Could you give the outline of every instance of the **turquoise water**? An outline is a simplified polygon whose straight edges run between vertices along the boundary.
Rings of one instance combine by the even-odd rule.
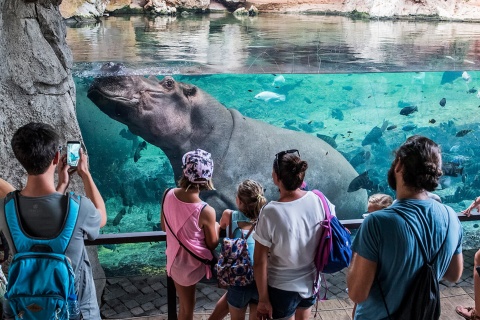
[[[340,17],[296,16],[284,15],[237,19],[230,15],[217,14],[208,16],[147,18],[142,16],[109,18],[98,24],[68,28],[68,41],[74,56],[74,79],[77,91],[77,115],[89,156],[92,174],[106,202],[108,221],[102,232],[115,233],[156,230],[160,215],[160,199],[165,188],[175,184],[173,170],[163,151],[147,143],[145,148],[141,148],[144,139],[128,134],[127,127],[103,114],[87,97],[87,91],[94,79],[102,76],[100,68],[104,61],[123,62],[129,68],[127,74],[153,75],[160,79],[167,75],[173,76],[175,80],[198,86],[227,107],[239,110],[243,115],[286,129],[305,132],[319,139],[328,140],[352,165],[359,175],[367,172],[371,183],[367,194],[381,192],[393,194],[386,182],[386,173],[393,158],[392,153],[406,138],[414,134],[425,135],[441,145],[448,175],[442,178],[441,185],[435,193],[456,210],[464,210],[480,192],[480,146],[478,142],[480,118],[480,83],[476,45],[480,29],[478,24],[377,21],[354,21]],[[113,274],[120,269],[130,271],[164,264],[164,243],[98,247],[102,263]],[[478,223],[464,223],[465,247],[479,247]],[[265,101],[254,97],[263,92],[277,95],[276,100]],[[405,107],[414,112],[407,115],[399,114]],[[298,150],[306,149],[309,145],[298,145]]]
[[[334,140],[336,148],[352,164],[359,175],[367,171],[374,186],[367,193],[382,192],[393,194],[386,182],[386,174],[392,159],[392,152],[408,137],[414,134],[424,135],[441,144],[447,175],[441,179],[441,187],[435,192],[447,203],[460,212],[480,191],[478,172],[480,151],[478,141],[480,119],[478,115],[480,99],[476,90],[478,71],[468,71],[468,82],[459,74],[453,72],[340,74],[307,75],[303,74],[227,74],[197,76],[175,75],[175,80],[195,85],[212,95],[228,108],[235,108],[244,115],[276,126],[307,133],[317,137],[327,136]],[[165,187],[174,184],[173,172],[167,159],[160,149],[150,144],[140,152],[141,157],[135,162],[134,153],[144,138],[131,136],[122,136],[127,127],[103,114],[85,95],[92,78],[76,78],[78,100],[77,105],[78,118],[89,153],[94,175],[101,191],[107,200],[110,223],[105,232],[151,231],[160,216],[158,202]],[[271,92],[285,97],[285,101],[265,101],[254,97],[261,92]],[[368,143],[365,139],[376,126],[381,136]],[[415,107],[419,110],[404,116],[399,112],[406,107]],[[112,221],[124,207],[127,212],[120,221]],[[444,106],[439,105],[442,99],[446,101]],[[300,145],[299,150],[309,147]]]

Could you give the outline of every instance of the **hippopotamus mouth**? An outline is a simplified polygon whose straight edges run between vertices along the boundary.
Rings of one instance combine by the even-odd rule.
[[[120,122],[135,113],[141,112],[145,105],[144,101],[152,95],[158,96],[162,92],[159,92],[158,79],[150,78],[134,75],[134,76],[126,74],[122,65],[110,63],[106,63],[101,69],[100,77],[94,80],[88,91],[87,96],[90,99],[105,113],[112,118]]]

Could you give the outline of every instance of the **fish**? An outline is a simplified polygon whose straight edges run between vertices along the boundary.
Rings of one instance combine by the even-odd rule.
[[[403,108],[402,108],[400,112],[400,115],[402,115],[406,116],[418,111],[418,110],[417,106],[407,106]]]
[[[337,136],[337,134],[336,133],[333,137],[326,135],[318,134],[317,132],[317,137],[321,139],[327,143],[331,146],[336,149],[337,148],[337,144],[335,140]]]
[[[132,133],[127,129],[123,128],[119,133],[120,136],[128,140],[134,140],[138,138],[138,136],[137,136]]]
[[[442,85],[446,83],[452,83],[457,79],[463,76],[461,71],[445,71],[442,76],[441,82],[441,86]]]
[[[348,91],[350,91],[354,88],[351,86],[342,86],[342,89]]]
[[[277,75],[274,79],[272,83],[272,86],[275,87],[281,85],[285,83],[285,77],[284,79],[283,75]]]
[[[414,76],[413,75],[413,80],[416,81],[422,82],[423,84],[425,77],[425,72],[416,72]]]
[[[296,123],[296,120],[292,119],[288,120],[287,120],[284,122],[284,126],[290,126]]]
[[[473,88],[470,89],[466,92],[472,94],[474,93],[477,93],[477,89]]]
[[[270,91],[264,91],[262,92],[257,94],[254,98],[258,100],[262,100],[266,102],[271,102],[269,101],[276,102],[285,101],[286,99],[285,95],[278,94]]]
[[[462,79],[467,82],[470,82],[471,78],[471,77],[465,70],[462,74]]]
[[[463,170],[464,168],[459,166],[458,164],[451,162],[447,162],[442,164],[442,169],[443,175],[447,176],[456,177],[463,174]]]
[[[377,126],[376,126],[367,134],[362,142],[362,146],[370,145],[371,144],[375,143],[379,143],[379,139],[382,137],[383,131]]]
[[[354,192],[361,189],[372,190],[374,186],[373,182],[370,179],[368,175],[368,171],[365,171],[365,172],[358,176],[353,179],[349,184],[347,192]]]
[[[125,207],[120,210],[120,211],[116,216],[113,221],[113,226],[115,226],[119,225],[122,219],[126,213],[126,211]]]
[[[436,120],[432,118],[432,119],[429,120],[429,123],[433,124],[436,123]]]
[[[408,124],[402,127],[403,132],[404,131],[409,131],[413,130],[417,128],[417,125],[413,124]]]
[[[146,141],[141,141],[143,142],[139,143],[135,151],[134,156],[134,162],[137,162],[141,157],[141,151],[145,149],[146,149],[147,145]]]
[[[305,99],[303,99],[306,103],[311,104],[312,102],[309,98],[305,97],[303,98]]]
[[[397,128],[397,125],[391,125],[387,127],[386,130],[392,130]]]
[[[442,98],[439,103],[440,105],[440,106],[444,107],[446,104],[446,98]]]
[[[147,221],[151,221],[153,217],[153,212],[152,211],[148,211],[147,214]]]
[[[249,89],[248,88],[248,92],[253,92],[253,90]]]
[[[298,128],[299,127],[302,130],[308,133],[311,133],[315,131],[315,130],[314,126],[311,125],[311,121],[308,123],[303,123],[299,124]]]
[[[448,59],[449,59],[453,61],[455,61],[455,59],[451,56],[448,55],[444,57]]]
[[[370,160],[371,155],[370,151],[368,151],[362,150],[362,151],[358,153],[349,161],[350,163],[354,168],[361,164],[365,163],[369,158]]]
[[[473,131],[474,130],[468,129],[464,129],[466,130],[462,130],[458,132],[457,132],[455,136],[458,137],[462,137],[469,133]]]
[[[339,109],[333,109],[332,112],[332,117],[335,119],[342,121],[344,120],[344,116],[343,112]]]
[[[476,63],[470,60],[464,59],[463,62],[465,63],[474,64]]]
[[[480,92],[477,92],[477,96],[476,94],[477,98],[480,98]],[[479,107],[480,107],[480,106],[479,105]]]
[[[333,84],[335,82],[333,80],[329,80],[326,84],[326,85],[330,85],[329,86]]]

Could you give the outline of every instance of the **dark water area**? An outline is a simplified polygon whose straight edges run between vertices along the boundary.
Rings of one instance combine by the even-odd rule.
[[[100,70],[103,63],[111,61],[120,62],[127,66],[126,76],[134,74],[157,77],[172,76],[177,81],[194,85],[210,94],[227,108],[237,109],[243,115],[285,129],[304,132],[328,143],[344,156],[359,175],[369,175],[354,186],[370,194],[381,192],[395,195],[386,182],[386,174],[393,158],[393,151],[412,134],[424,135],[441,144],[445,174],[436,193],[444,202],[458,211],[465,209],[480,192],[480,92],[480,78],[477,48],[480,38],[480,24],[439,22],[355,21],[343,17],[275,15],[251,18],[220,14],[205,16],[147,18],[143,16],[110,17],[95,25],[69,27],[67,39],[74,56],[74,79],[77,91],[77,116],[90,159],[92,174],[107,204],[108,220],[103,233],[118,233],[156,230],[160,215],[160,201],[164,189],[175,184],[173,169],[163,151],[129,132],[127,127],[103,114],[87,96],[87,92],[95,78],[106,76]],[[113,275],[121,268],[149,269],[149,265],[164,264],[164,244],[99,247],[102,262]],[[478,222],[464,223],[466,248],[479,247]],[[298,150],[307,149],[309,145],[298,145]]]

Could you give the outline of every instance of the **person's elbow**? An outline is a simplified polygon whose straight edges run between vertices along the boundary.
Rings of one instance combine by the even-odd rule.
[[[444,279],[450,282],[454,283],[458,281],[460,279],[463,272],[463,255],[464,254],[460,253],[459,254],[453,255],[452,260],[451,258],[450,264],[443,278]]]
[[[100,211],[101,220],[100,218],[100,228],[104,227],[106,225],[107,221],[107,216],[106,211],[102,210],[98,210]]]
[[[355,303],[360,303],[364,301],[368,298],[369,292],[365,292],[364,290],[351,290],[349,287],[348,291],[348,295],[351,300]]]

